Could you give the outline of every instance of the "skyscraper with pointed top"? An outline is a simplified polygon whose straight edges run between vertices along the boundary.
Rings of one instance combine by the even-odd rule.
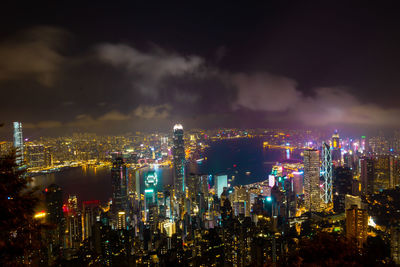
[[[330,146],[326,143],[324,142],[322,146],[322,163],[323,185],[323,192],[322,196],[321,196],[325,204],[331,203],[332,201],[332,162]]]
[[[336,166],[340,166],[341,164],[341,146],[339,134],[337,130],[336,129],[334,133],[332,136],[331,155],[333,164]]]

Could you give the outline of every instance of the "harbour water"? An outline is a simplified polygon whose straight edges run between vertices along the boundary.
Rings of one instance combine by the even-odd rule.
[[[263,149],[262,140],[258,139],[232,139],[230,140],[224,140],[212,143],[204,154],[207,159],[200,163],[190,162],[187,167],[187,172],[208,174],[229,173],[234,173],[235,177],[234,184],[247,184],[265,180],[270,172],[273,164],[277,161],[287,160],[289,156],[291,161],[301,160],[300,151],[293,151],[290,153],[283,149]],[[47,186],[54,183],[60,186],[64,192],[65,198],[69,195],[77,195],[79,201],[92,200],[99,200],[103,203],[107,201],[111,198],[111,176],[109,168],[86,168],[78,167],[55,173],[33,177],[32,186],[37,186],[39,190],[43,190]],[[164,185],[173,183],[172,169],[168,167],[155,168],[158,178],[158,189],[161,190]],[[142,191],[144,187],[144,175],[152,169],[146,167],[139,170]]]

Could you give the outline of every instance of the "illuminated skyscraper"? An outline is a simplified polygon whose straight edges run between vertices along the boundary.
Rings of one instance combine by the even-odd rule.
[[[361,190],[362,194],[372,194],[374,191],[374,177],[375,175],[374,160],[370,158],[364,157],[359,159],[359,163],[361,183]]]
[[[228,176],[226,175],[217,175],[215,178],[215,185],[216,193],[219,199],[221,196],[221,195],[223,192],[224,187],[227,187],[228,185]]]
[[[45,201],[47,209],[47,214],[48,212],[47,218],[48,222],[54,224],[60,224],[63,219],[63,195],[62,191],[60,187],[52,183],[49,187],[44,190],[45,192]]]
[[[332,185],[333,191],[333,207],[334,211],[340,213],[345,212],[345,199],[346,195],[351,195],[353,191],[352,189],[353,183],[353,173],[351,169],[347,167],[338,167],[334,169],[333,182],[333,187]]]
[[[126,212],[124,211],[119,211],[118,214],[117,225],[117,229],[121,230],[122,229],[126,229]]]
[[[14,130],[13,137],[14,148],[16,149],[16,164],[19,165],[23,165],[24,159],[23,157],[24,153],[24,145],[22,131],[22,123],[20,122],[13,122],[13,126]]]
[[[314,149],[304,150],[304,194],[305,206],[307,210],[311,212],[320,210],[320,193],[319,180],[320,174],[319,155],[319,151]]]
[[[60,187],[56,184],[52,184],[44,190],[47,215],[46,218],[47,222],[54,227],[48,230],[48,247],[51,259],[55,259],[59,255],[62,250],[65,231],[65,220],[63,212],[63,193]]]
[[[186,177],[186,189],[188,193],[189,198],[192,199],[196,197],[196,196],[199,192],[200,182],[200,176],[192,173]]]
[[[177,195],[183,194],[185,190],[185,183],[184,179],[185,173],[185,151],[183,135],[183,128],[181,124],[175,124],[173,130],[173,155],[174,177],[174,182],[175,188]]]
[[[323,195],[321,196],[325,204],[331,203],[332,201],[332,164],[331,151],[329,145],[325,143],[323,143],[322,148],[322,171],[324,180],[323,185]]]
[[[340,138],[338,133],[336,129],[334,133],[332,136],[332,145],[331,150],[332,148],[331,155],[332,161],[335,162],[335,166],[338,165],[340,165],[341,159],[341,149]]]
[[[111,171],[112,185],[112,208],[114,215],[121,211],[126,211],[128,203],[128,196],[127,192],[128,180],[128,171],[126,166],[122,158],[116,158],[113,163]]]
[[[97,200],[91,200],[89,201],[83,201],[82,204],[82,238],[85,239],[92,237],[93,232],[91,231],[93,230],[92,226],[94,225],[96,221],[100,221],[100,209],[99,204],[101,203]]]
[[[158,181],[157,177],[157,173],[155,171],[151,171],[147,173],[145,180],[145,185],[146,187],[144,191],[144,194],[145,218],[147,222],[149,221],[150,213],[152,207],[157,205],[157,192],[156,188]]]
[[[361,136],[360,146],[362,154],[363,153],[367,150],[367,143],[366,136]]]

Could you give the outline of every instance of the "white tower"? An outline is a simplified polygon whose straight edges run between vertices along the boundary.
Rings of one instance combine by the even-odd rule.
[[[322,172],[324,180],[323,185],[323,193],[321,196],[325,204],[332,203],[332,160],[330,146],[324,142],[322,146]]]
[[[13,122],[13,126],[14,130],[13,135],[13,144],[16,151],[16,164],[19,166],[23,165],[24,159],[24,145],[22,131],[22,123],[20,122]]]

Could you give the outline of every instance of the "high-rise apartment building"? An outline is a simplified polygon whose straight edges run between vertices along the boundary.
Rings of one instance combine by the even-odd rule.
[[[185,149],[183,135],[184,135],[183,128],[182,124],[176,124],[173,128],[173,157],[174,179],[174,184],[177,195],[181,195],[184,193],[185,189]]]
[[[319,155],[319,151],[314,149],[309,149],[304,151],[304,194],[305,206],[307,210],[311,212],[320,211],[320,187],[319,182],[320,172]]]
[[[364,209],[360,209],[356,206],[358,205],[353,205],[351,208],[346,210],[346,237],[350,239],[354,239],[356,240],[359,247],[362,247],[363,243],[365,242],[367,238],[368,224],[368,215],[366,210]]]
[[[372,194],[374,191],[374,160],[370,158],[364,157],[360,158],[359,162],[361,186],[361,193],[364,194]]]
[[[392,186],[389,186],[394,183],[392,182],[391,184],[391,176],[393,168],[392,169],[391,160],[391,156],[389,155],[377,155],[373,158],[374,162],[374,182],[373,180],[374,186],[373,184],[374,191],[388,189]]]

